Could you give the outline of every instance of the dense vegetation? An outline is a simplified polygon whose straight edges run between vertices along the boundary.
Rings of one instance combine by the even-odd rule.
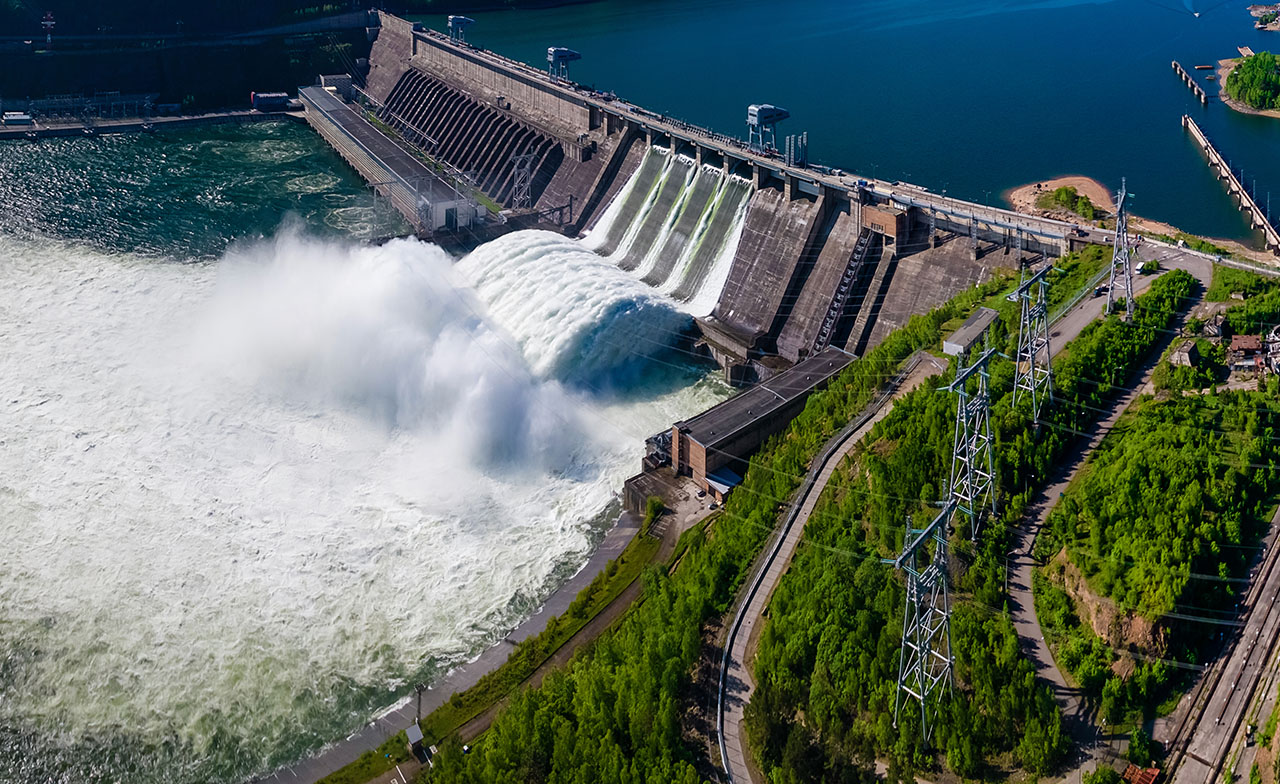
[[[1280,108],[1280,57],[1269,52],[1261,52],[1242,60],[1236,65],[1227,78],[1225,88],[1229,96],[1256,109],[1265,110]]]
[[[1088,586],[1090,613],[1109,607],[1093,626],[1116,614],[1147,619],[1148,627],[1126,621],[1126,643],[1157,657],[1193,662],[1202,659],[1213,639],[1199,623],[1178,616],[1229,614],[1237,597],[1236,579],[1243,576],[1258,553],[1256,542],[1275,498],[1276,414],[1266,402],[1280,393],[1280,383],[1270,378],[1264,392],[1251,391],[1157,399],[1144,397],[1117,423],[1055,509],[1037,542],[1037,555],[1050,563],[1035,581],[1037,614],[1059,660],[1112,726],[1149,719],[1173,708],[1174,670],[1156,657],[1137,661],[1126,678],[1112,669],[1118,654],[1079,617],[1080,609],[1062,586]],[[1258,319],[1277,284],[1240,270],[1217,266],[1207,298],[1228,301],[1232,292],[1245,292],[1251,300],[1227,311],[1228,324]],[[1222,346],[1197,338],[1201,361],[1196,368],[1159,366],[1152,379],[1157,389],[1175,391],[1212,385],[1226,355]],[[1105,631],[1113,638],[1121,631],[1113,624]]]
[[[1233,579],[1246,575],[1273,501],[1276,476],[1276,415],[1260,404],[1260,392],[1235,392],[1227,394],[1141,401],[1108,436],[1051,516],[1038,544],[1044,555],[1064,547],[1071,564],[1087,581],[1091,593],[1107,598],[1120,612],[1132,612],[1155,622],[1173,613],[1209,614],[1230,610],[1238,596]],[[1069,671],[1111,724],[1154,715],[1169,691],[1170,671],[1159,661],[1139,662],[1133,675],[1124,680],[1109,669],[1115,653],[1080,620],[1070,598],[1058,586],[1067,567],[1059,560],[1048,568],[1055,581],[1037,580],[1036,599],[1040,622],[1057,646],[1059,663]],[[1192,661],[1202,658],[1205,634],[1167,634],[1178,647],[1147,652]],[[1280,386],[1273,378],[1266,396],[1273,399]]]
[[[699,782],[696,764],[701,752],[684,741],[681,717],[688,707],[690,676],[701,649],[704,623],[727,608],[749,563],[777,522],[779,512],[822,445],[868,403],[878,388],[909,354],[940,339],[940,326],[968,309],[1003,283],[964,294],[928,315],[915,317],[865,357],[851,364],[826,390],[811,397],[803,412],[752,461],[742,485],[731,495],[721,517],[705,536],[695,536],[675,573],[652,569],[646,572],[643,599],[613,631],[599,638],[587,654],[576,657],[566,669],[549,674],[540,687],[519,692],[495,721],[481,743],[465,756],[454,743],[444,746],[430,780],[451,782],[540,781],[575,782]]]
[[[1230,300],[1233,293],[1239,293],[1249,298],[1272,291],[1280,284],[1280,279],[1262,276],[1242,269],[1215,264],[1212,275],[1211,284],[1205,294],[1205,300],[1212,302],[1226,302]]]
[[[906,514],[926,519],[943,491],[937,479],[947,475],[953,435],[954,397],[937,391],[946,382],[938,378],[903,398],[834,476],[807,525],[804,540],[774,598],[757,657],[757,691],[748,710],[749,733],[760,761],[772,781],[837,780],[848,760],[888,756],[902,772],[933,763],[919,739],[918,717],[910,712],[900,732],[890,722],[904,599],[900,579],[879,560],[899,552]],[[1058,711],[1045,688],[1037,685],[1004,609],[1003,560],[1008,544],[1005,526],[989,523],[976,551],[963,541],[955,544],[962,570],[952,628],[958,690],[941,719],[934,741],[948,768],[962,777],[982,776],[1010,756],[1034,775],[1049,772],[1065,748]],[[1025,408],[1010,405],[1012,363],[998,360],[991,370],[1001,517],[1007,522],[1021,518],[1032,490],[1043,480],[1073,432],[1098,415],[1095,409],[1144,357],[1184,303],[1194,281],[1187,273],[1175,270],[1157,281],[1137,302],[1132,323],[1113,318],[1088,326],[1056,364],[1058,407],[1045,412],[1046,428],[1033,429]],[[1087,259],[1068,259],[1066,275],[1096,268],[1093,251]],[[1007,328],[1015,315],[1006,310],[1005,338],[1016,338]]]

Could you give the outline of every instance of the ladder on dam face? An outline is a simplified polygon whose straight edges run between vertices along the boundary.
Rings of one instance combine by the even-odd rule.
[[[814,341],[811,354],[816,354],[826,348],[830,343],[858,276],[860,269],[868,254],[871,245],[872,231],[868,228],[863,228],[841,278],[818,334]]]

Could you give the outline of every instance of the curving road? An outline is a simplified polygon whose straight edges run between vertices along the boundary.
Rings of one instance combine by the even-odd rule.
[[[813,467],[774,543],[749,580],[726,640],[720,675],[717,720],[721,757],[728,781],[737,784],[756,784],[754,765],[750,764],[742,724],[743,711],[755,688],[747,655],[748,642],[803,535],[803,528],[835,468],[873,424],[891,411],[890,397],[897,398],[937,371],[917,367],[904,383],[899,383],[869,407],[852,426],[835,438]],[[1063,461],[1060,477],[1037,498],[1025,523],[1015,535],[1010,562],[1010,608],[1017,633],[1039,676],[1049,683],[1067,718],[1067,727],[1078,747],[1088,753],[1075,761],[1068,778],[1095,757],[1097,744],[1091,726],[1083,719],[1081,702],[1058,670],[1041,632],[1031,595],[1031,550],[1036,536],[1068,482],[1143,385],[1138,382],[1133,391],[1115,402],[1109,415],[1093,429],[1088,440]],[[1210,257],[1163,244],[1147,242],[1134,266],[1154,258],[1166,269],[1186,269],[1208,287],[1211,275]],[[1106,302],[1104,297],[1089,297],[1079,302],[1052,325],[1051,340],[1054,356],[1101,314]],[[1135,295],[1146,289],[1157,276],[1134,276]],[[1142,376],[1147,379],[1162,351],[1153,351]]]

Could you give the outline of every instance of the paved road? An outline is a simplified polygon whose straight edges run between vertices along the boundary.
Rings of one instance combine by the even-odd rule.
[[[1042,679],[1048,683],[1063,711],[1065,728],[1072,739],[1074,757],[1069,760],[1064,779],[1075,779],[1107,749],[1085,712],[1079,691],[1069,685],[1054,661],[1036,615],[1032,594],[1032,572],[1035,565],[1031,555],[1036,537],[1067,487],[1122,414],[1138,396],[1155,367],[1163,349],[1154,349],[1139,371],[1139,376],[1128,392],[1114,401],[1103,418],[1087,431],[1085,438],[1077,441],[1059,463],[1051,484],[1039,493],[1029,508],[1024,522],[1014,534],[1010,556],[1009,597],[1011,617],[1025,653]],[[1211,264],[1203,257],[1162,246],[1147,245],[1140,252],[1141,260],[1157,259],[1165,269],[1183,269],[1193,274],[1206,289],[1211,281]],[[1105,298],[1100,297],[1079,306],[1055,326],[1055,347],[1058,351],[1101,313]],[[1149,287],[1157,276],[1139,276],[1134,279],[1135,295]],[[1172,341],[1173,335],[1165,334],[1162,345]]]
[[[748,765],[743,723],[743,711],[755,688],[746,654],[749,639],[802,537],[804,527],[823,489],[840,463],[872,427],[892,410],[891,400],[896,400],[931,376],[940,374],[946,367],[933,357],[925,357],[890,394],[882,395],[864,411],[855,429],[845,432],[833,439],[835,447],[811,472],[810,479],[797,498],[798,510],[793,510],[782,530],[782,539],[774,545],[748,583],[746,602],[731,628],[726,644],[728,655],[722,666],[720,705],[718,711],[722,760],[730,781],[745,784],[754,781],[752,767]]]

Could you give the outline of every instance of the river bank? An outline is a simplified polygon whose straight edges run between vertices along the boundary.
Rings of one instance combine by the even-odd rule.
[[[1223,104],[1237,112],[1280,119],[1280,110],[1260,110],[1233,99],[1226,93],[1226,83],[1228,77],[1237,65],[1241,62],[1242,58],[1228,58],[1218,61],[1217,76],[1219,87],[1218,96]]]
[[[1116,207],[1111,191],[1102,183],[1094,179],[1078,175],[1065,175],[1017,187],[1003,194],[1005,201],[1017,212],[1042,217],[1049,217],[1081,223],[1097,223],[1084,220],[1078,215],[1062,208],[1048,210],[1037,206],[1038,197],[1046,193],[1051,193],[1059,187],[1074,187],[1080,195],[1086,196],[1097,206],[1105,210],[1108,218],[1114,215]],[[1270,265],[1275,264],[1275,256],[1233,239],[1206,237],[1208,241],[1233,254],[1253,261]],[[1129,220],[1130,229],[1134,232],[1176,238],[1180,235],[1195,236],[1171,224],[1131,214]]]

